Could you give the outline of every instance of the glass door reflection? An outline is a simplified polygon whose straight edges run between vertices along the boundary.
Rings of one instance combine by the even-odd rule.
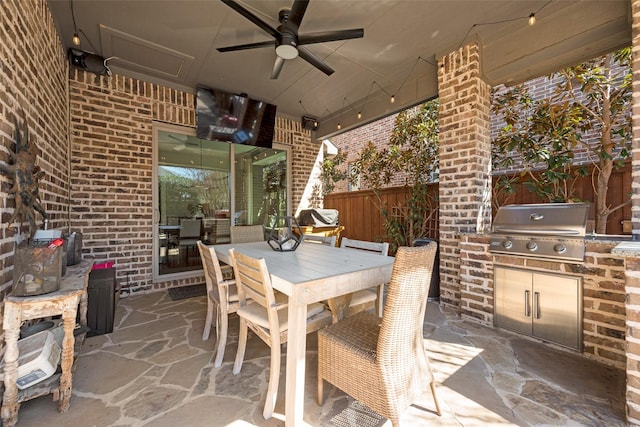
[[[196,243],[199,239],[208,244],[222,244],[230,242],[230,225],[259,225],[269,227],[276,215],[287,215],[290,209],[290,147],[276,144],[270,149],[218,141],[203,140],[196,137],[193,129],[155,123],[154,192],[153,270],[155,281],[193,276],[202,269],[201,262]]]
[[[195,137],[161,130],[157,136],[158,145],[157,170],[157,249],[157,271],[159,276],[202,269],[196,242],[200,240],[212,244],[229,242],[230,208],[230,168],[229,164],[230,148],[229,143],[201,140]]]

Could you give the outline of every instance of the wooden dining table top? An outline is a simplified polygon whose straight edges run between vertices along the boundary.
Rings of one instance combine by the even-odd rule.
[[[229,249],[233,248],[237,251],[255,258],[264,258],[271,276],[273,287],[289,296],[294,295],[294,287],[304,294],[306,304],[349,293],[388,281],[394,258],[370,252],[345,248],[341,248],[310,242],[302,242],[295,251],[276,252],[264,241],[248,243],[215,245],[214,248],[219,259],[227,264],[231,263]],[[360,280],[374,284],[364,286],[353,282]]]

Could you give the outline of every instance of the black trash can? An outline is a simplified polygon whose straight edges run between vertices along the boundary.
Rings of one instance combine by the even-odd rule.
[[[116,282],[116,273],[115,268],[99,268],[91,271],[89,275],[88,292],[87,325],[90,330],[86,336],[92,336],[110,333],[113,331],[114,318],[116,303],[116,293],[117,289]]]
[[[436,254],[432,274],[430,287],[428,297],[428,301],[439,301],[440,291],[439,256],[439,244],[436,240],[427,238],[418,238],[413,241],[413,246],[425,246],[432,242],[436,242],[437,246]]]

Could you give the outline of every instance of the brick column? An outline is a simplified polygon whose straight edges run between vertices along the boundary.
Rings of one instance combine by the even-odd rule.
[[[477,44],[473,43],[448,54],[439,61],[438,84],[440,104],[439,118],[440,130],[440,176],[439,180],[440,226],[440,301],[448,305],[459,306],[461,298],[459,279],[459,233],[482,233],[489,230],[491,216],[490,97],[490,86],[481,79],[479,50]]]
[[[632,98],[632,169],[631,173],[632,181],[632,194],[631,198],[632,204],[631,212],[632,230],[634,241],[640,239],[640,137],[640,1],[632,0],[632,55],[633,59],[632,64],[633,75],[632,90],[633,95]]]
[[[640,425],[640,258],[636,256],[625,259],[626,287],[625,285],[626,301],[625,311],[626,319],[626,328],[625,333],[627,362],[626,363],[626,400],[627,419],[631,425]],[[632,190],[632,211],[631,216],[634,241],[640,238],[640,0],[632,0],[632,47],[633,57],[632,68],[633,72],[632,123]]]

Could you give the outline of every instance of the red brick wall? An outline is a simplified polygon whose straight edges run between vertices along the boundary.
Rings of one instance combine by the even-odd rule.
[[[631,256],[625,260],[626,264],[626,335],[627,357],[627,413],[628,421],[634,425],[640,425],[640,270],[640,258],[637,252],[635,256]],[[640,91],[640,0],[631,0],[632,16],[632,52],[633,58],[632,67],[633,71],[632,130],[633,134],[632,145],[632,197],[632,208],[631,212],[632,232],[635,238],[640,238],[640,99],[638,95]]]
[[[17,116],[21,123],[23,111],[26,118],[31,141],[42,151],[36,162],[45,173],[40,182],[40,193],[42,205],[49,216],[51,228],[63,228],[67,227],[68,183],[68,172],[67,137],[68,133],[67,112],[67,60],[45,0],[22,1],[18,0],[2,0],[0,7],[0,163],[10,163],[10,156],[15,148],[14,120]],[[7,292],[12,282],[14,259],[14,245],[29,237],[29,226],[26,222],[16,229],[17,224],[8,223],[15,210],[15,198],[9,192],[14,179],[0,175],[0,213],[2,220],[0,231],[0,296]],[[37,226],[41,225],[42,218],[36,213]]]
[[[71,227],[83,232],[85,255],[90,258],[115,261],[118,282],[125,290],[144,291],[203,281],[203,277],[152,283],[152,133],[154,121],[191,127],[195,127],[195,95],[122,76],[98,76],[73,68],[70,82],[72,167],[71,176]],[[292,190],[293,210],[297,207],[320,145],[311,143],[311,133],[303,129],[299,123],[278,116],[274,141],[292,146],[293,174]]]
[[[151,289],[152,259],[152,122],[158,114],[164,119],[172,117],[178,103],[193,104],[193,97],[169,103],[172,96],[161,87],[120,76],[99,76],[73,68],[70,75],[71,149],[71,227],[83,233],[84,256],[99,261],[111,260],[115,262],[118,283],[124,288]],[[185,125],[195,121],[187,114],[180,116]]]
[[[347,164],[355,160],[358,154],[368,142],[372,142],[376,146],[383,149],[389,144],[390,139],[395,124],[396,114],[378,120],[366,125],[344,133],[335,136],[331,138],[331,142],[347,154]],[[334,193],[344,192],[348,189],[346,181],[341,181],[335,185]],[[404,178],[398,174],[390,184],[390,187],[395,186],[404,185]],[[344,165],[344,171],[347,171],[347,165]],[[366,189],[363,185],[360,189]]]
[[[489,190],[491,182],[490,165],[490,89],[487,83],[481,80],[479,48],[475,43],[461,48],[441,59],[439,63],[438,84],[440,103],[440,145],[439,149],[440,165],[439,198],[440,274],[441,278],[440,291],[440,301],[448,305],[459,306],[461,298],[459,279],[459,259],[458,236],[462,233],[484,232],[489,229],[491,212]]]
[[[276,130],[274,136],[274,141],[280,143],[291,146],[292,148],[292,175],[293,179],[292,186],[292,213],[294,215],[299,205],[307,207],[311,201],[302,199],[305,189],[309,183],[309,179],[311,172],[315,165],[318,154],[322,149],[322,144],[312,141],[311,131],[304,129],[300,121],[295,121],[281,117],[277,117],[276,122]]]

